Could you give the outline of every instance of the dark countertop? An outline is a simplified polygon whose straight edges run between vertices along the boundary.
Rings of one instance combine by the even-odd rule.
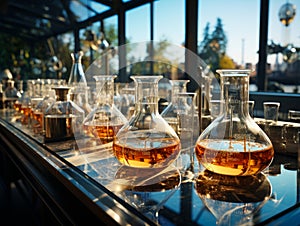
[[[89,139],[80,139],[51,143],[44,143],[42,136],[34,135],[28,126],[21,125],[11,113],[2,111],[0,121],[1,137],[0,141],[12,146],[11,150],[0,150],[4,152],[10,152],[14,153],[13,159],[20,159],[23,155],[28,163],[20,170],[26,170],[26,167],[40,167],[36,164],[44,165],[42,170],[48,172],[55,178],[55,182],[65,187],[65,191],[73,194],[76,200],[75,204],[82,203],[83,209],[87,209],[93,217],[102,219],[105,213],[104,220],[109,223],[124,225],[129,222],[134,225],[147,225],[155,224],[155,218],[149,220],[143,216],[151,216],[150,211],[159,209],[158,224],[163,225],[215,225],[219,223],[238,225],[251,222],[255,225],[278,225],[286,223],[295,224],[300,216],[299,204],[300,198],[300,173],[297,155],[286,155],[277,151],[271,166],[261,174],[252,177],[242,178],[224,176],[213,174],[203,170],[196,160],[193,172],[195,177],[180,184],[180,178],[177,170],[173,168],[155,174],[139,170],[130,171],[119,164],[114,157],[111,150],[110,144],[102,145],[97,145]],[[294,154],[299,152],[299,145],[297,150],[293,150]],[[13,149],[13,144],[20,149]],[[61,209],[69,206],[60,205]],[[42,179],[42,175],[34,179]],[[76,211],[71,208],[67,212]],[[23,144],[24,150],[20,150]],[[37,182],[34,186],[43,182]],[[78,220],[75,215],[73,219]],[[27,173],[31,171],[27,169]]]

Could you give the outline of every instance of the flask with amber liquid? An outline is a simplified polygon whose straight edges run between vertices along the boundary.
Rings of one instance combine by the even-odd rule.
[[[236,176],[246,176],[256,174],[266,169],[272,162],[274,155],[273,145],[268,137],[264,132],[255,122],[249,114],[248,106],[249,94],[249,78],[250,70],[216,70],[220,74],[221,88],[221,101],[223,101],[222,113],[203,131],[197,140],[195,150],[197,158],[200,164],[210,171],[220,174]]]
[[[81,128],[84,117],[84,111],[77,105],[69,99],[68,93],[70,88],[63,86],[60,86],[52,88],[55,90],[56,96],[56,100],[50,104],[45,111],[44,116],[44,127],[45,131],[44,134],[45,142],[62,141],[64,140],[78,138],[81,133]]]
[[[97,142],[97,144],[104,144],[111,143],[119,130],[127,121],[124,115],[118,110],[114,104],[114,79],[117,77],[114,75],[95,75],[94,78],[96,82],[96,89],[98,93],[96,98],[96,102],[95,107],[91,111],[85,118],[83,124],[83,129],[85,134]]]
[[[132,167],[148,169],[157,168],[166,168],[176,160],[180,152],[180,141],[175,131],[163,118],[159,113],[158,108],[158,82],[163,76],[131,76],[135,83],[135,102],[136,100],[134,113],[127,123],[123,126],[117,134],[113,142],[113,148],[114,154],[121,164]]]

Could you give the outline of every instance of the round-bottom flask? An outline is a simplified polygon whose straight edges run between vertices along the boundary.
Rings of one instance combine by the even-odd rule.
[[[266,169],[272,162],[274,155],[274,150],[271,141],[261,128],[255,122],[249,114],[248,108],[249,94],[249,76],[250,70],[216,70],[220,74],[221,82],[221,99],[225,101],[221,114],[202,132],[197,141],[195,150],[198,161],[208,170],[220,174],[238,176],[244,176],[256,174]]]
[[[160,168],[167,167],[176,160],[180,152],[180,141],[177,135],[170,125],[162,118],[158,111],[158,82],[163,76],[131,76],[135,83],[136,93],[135,101],[136,100],[134,113],[128,122],[120,130],[117,134],[113,143],[113,148],[114,154],[121,164],[133,167],[144,168]]]

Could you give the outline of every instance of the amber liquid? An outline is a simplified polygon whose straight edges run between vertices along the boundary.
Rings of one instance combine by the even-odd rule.
[[[33,111],[32,114],[32,126],[34,133],[41,133],[43,129],[43,120],[44,116],[42,112],[37,111]]]
[[[16,101],[14,104],[14,108],[16,112],[20,112],[21,110],[21,108],[22,104]]]
[[[82,126],[85,134],[92,138],[100,139],[101,142],[104,143],[112,142],[115,136],[120,129],[123,125],[106,125],[108,126],[102,125],[92,125],[86,124]]]
[[[75,117],[71,115],[59,115],[61,116],[55,115],[47,115],[44,117],[45,123],[45,139],[48,141],[53,140],[63,140],[69,138],[73,138],[74,136],[72,123],[72,119]]]
[[[20,110],[21,114],[23,115],[21,119],[21,123],[24,125],[27,125],[29,121],[29,119],[31,112],[31,107],[21,107]]]
[[[253,142],[221,140],[203,140],[198,142],[195,149],[197,158],[198,160],[206,169],[219,174],[238,176],[239,175],[244,176],[256,174],[262,171],[268,167],[271,163],[273,159],[274,154],[274,150],[272,145],[268,146],[258,143]]]
[[[128,166],[144,168],[161,167],[165,167],[171,164],[177,157],[180,151],[180,141],[172,138],[157,138],[155,141],[155,138],[152,138],[151,142],[144,138],[134,137],[136,138],[127,138],[124,145],[117,143],[119,142],[114,142],[113,147],[114,154],[117,159],[123,164]],[[150,143],[152,143],[154,147],[149,146]],[[146,146],[143,148],[143,144]]]

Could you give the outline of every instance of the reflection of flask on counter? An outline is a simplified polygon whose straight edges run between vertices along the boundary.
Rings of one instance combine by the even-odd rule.
[[[210,212],[215,216],[217,225],[253,225],[256,217],[259,218],[261,209],[271,197],[272,191],[272,185],[266,175],[259,173],[256,175],[242,177],[238,176],[230,176],[212,173],[212,172],[206,170],[201,172],[195,180],[195,186],[197,194]]]
[[[45,141],[54,141],[70,139],[74,138],[74,134],[80,133],[82,124],[84,117],[84,111],[77,105],[68,98],[69,87],[55,87],[56,97],[56,101],[47,108],[45,114],[44,121],[45,119]]]

